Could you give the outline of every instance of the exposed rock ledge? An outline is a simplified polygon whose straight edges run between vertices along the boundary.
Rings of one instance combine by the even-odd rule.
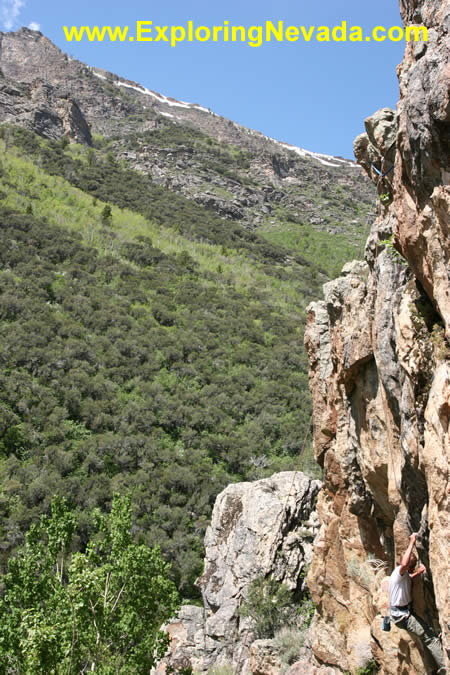
[[[238,610],[252,580],[261,576],[271,576],[293,590],[300,590],[304,580],[300,573],[310,564],[314,537],[318,530],[318,518],[313,508],[321,483],[299,472],[282,472],[267,479],[230,485],[217,497],[210,526],[205,537],[205,568],[198,584],[202,591],[204,607],[184,606],[179,613],[177,619],[167,627],[172,639],[169,662],[176,667],[190,664],[198,672],[206,672],[210,666],[222,663],[233,664],[234,672],[245,673],[260,672],[261,660],[267,665],[271,655],[257,643],[250,654],[253,638],[248,621],[238,615]],[[162,662],[156,672],[165,673],[166,662]]]

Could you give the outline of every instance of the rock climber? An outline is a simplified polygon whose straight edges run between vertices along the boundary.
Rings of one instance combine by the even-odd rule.
[[[412,552],[418,535],[414,532],[410,537],[409,545],[404,553],[400,564],[394,570],[390,577],[389,586],[389,599],[391,620],[398,627],[406,630],[411,634],[417,636],[433,658],[437,666],[436,674],[442,675],[446,674],[443,651],[439,640],[432,629],[419,617],[412,610],[412,580],[427,571],[423,564],[415,571],[417,563],[417,557]]]

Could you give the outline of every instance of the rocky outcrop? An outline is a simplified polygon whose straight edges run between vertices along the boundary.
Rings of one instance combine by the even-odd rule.
[[[449,243],[450,171],[450,69],[449,57],[450,41],[450,9],[448,1],[438,2],[429,0],[420,2],[407,2],[403,13],[405,21],[420,20],[429,26],[429,45],[408,45],[403,62],[399,68],[400,98],[398,109],[398,159],[395,172],[395,205],[397,220],[395,235],[399,249],[408,260],[412,270],[423,286],[428,296],[444,321],[447,337],[450,337]]]
[[[35,80],[32,84],[20,83],[7,79],[0,79],[0,122],[11,122],[25,127],[32,130],[42,136],[56,140],[64,136],[69,140],[91,146],[92,139],[89,127],[77,103],[66,89],[46,84],[40,79]]]
[[[258,640],[253,647],[254,637],[250,620],[239,615],[239,608],[246,596],[250,583],[258,577],[272,577],[285,585],[300,596],[304,587],[304,573],[311,560],[312,544],[318,528],[318,520],[313,508],[321,481],[312,480],[300,472],[283,472],[255,482],[230,485],[217,497],[211,523],[205,537],[205,569],[197,583],[202,592],[204,607],[184,606],[176,619],[168,628],[172,638],[169,662],[176,667],[189,662],[197,672],[205,672],[211,666],[223,663],[233,664],[236,672],[249,673],[276,671],[279,658],[272,642]],[[158,671],[163,673],[168,662],[164,662]]]
[[[424,23],[429,29],[428,45],[407,44],[405,58],[399,69],[401,99],[396,112],[384,108],[366,121],[366,133],[355,140],[355,155],[379,189],[379,214],[367,241],[365,261],[347,264],[340,278],[324,286],[324,301],[310,304],[305,342],[310,358],[310,378],[314,410],[314,438],[316,455],[324,470],[324,484],[317,503],[321,525],[307,582],[317,607],[313,628],[315,657],[325,664],[354,673],[375,659],[385,675],[430,673],[434,664],[419,644],[415,644],[406,632],[395,628],[389,633],[381,631],[381,618],[387,608],[387,577],[407,545],[409,533],[419,531],[418,552],[429,573],[415,587],[415,608],[441,637],[449,650],[448,543],[449,539],[448,498],[450,351],[447,339],[450,319],[449,292],[450,121],[448,56],[450,45],[450,3],[427,0],[404,0],[401,4],[404,23]]]

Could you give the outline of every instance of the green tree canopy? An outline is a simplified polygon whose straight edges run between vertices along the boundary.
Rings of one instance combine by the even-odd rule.
[[[168,578],[168,565],[162,559],[158,548],[134,543],[131,536],[131,505],[129,497],[115,496],[109,516],[96,509],[93,514],[94,533],[84,553],[68,554],[76,523],[74,515],[63,498],[53,499],[51,516],[42,516],[39,525],[29,528],[24,547],[8,561],[8,570],[3,580],[3,593],[0,603],[0,673],[21,673],[38,674],[94,672],[105,674],[121,672],[134,673],[148,672],[166,651],[170,637],[159,628],[173,615],[178,606],[178,596],[174,585]]]

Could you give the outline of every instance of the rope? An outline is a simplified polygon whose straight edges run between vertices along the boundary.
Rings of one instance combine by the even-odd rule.
[[[386,156],[390,151],[395,144],[396,144],[396,140],[394,140],[386,151],[385,156],[381,158],[380,170],[374,165],[376,164],[371,163],[371,167],[375,170],[379,177],[376,183],[377,193],[380,184],[383,180],[395,167],[395,162],[387,171],[383,172],[383,166],[386,160]],[[364,259],[364,257],[366,242],[364,241],[362,246],[362,250],[360,255],[360,259]],[[375,218],[380,197],[379,195],[378,195],[375,200]],[[371,215],[369,212],[366,222],[366,226],[368,225]]]
[[[373,163],[372,165],[372,167],[380,177],[381,179],[388,175],[394,168],[394,165],[392,165],[390,169],[387,171],[383,173],[379,170],[377,168]]]
[[[383,170],[383,165],[386,160],[386,156],[388,155],[390,151],[396,143],[396,139],[395,139],[388,148],[385,153],[381,161],[381,170]],[[385,175],[394,168],[394,165],[393,165]],[[375,168],[377,167],[373,167],[376,169],[377,173],[381,173]]]
[[[379,177],[376,183],[377,191],[379,190],[380,184],[383,184],[385,177],[394,169],[395,165],[395,161],[390,168],[386,171],[384,171],[384,164],[386,161],[386,157],[396,143],[395,139],[391,144],[386,151],[384,155],[381,159],[380,166],[380,171],[372,162],[371,167],[375,170]]]

